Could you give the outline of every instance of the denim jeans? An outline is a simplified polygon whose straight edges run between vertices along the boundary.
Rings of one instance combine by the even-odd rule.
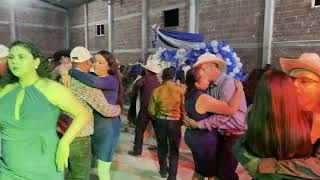
[[[88,137],[78,137],[74,139],[70,145],[70,152],[68,169],[69,171],[67,176],[67,180],[90,180],[91,162],[92,157],[91,144],[91,136],[86,136]]]

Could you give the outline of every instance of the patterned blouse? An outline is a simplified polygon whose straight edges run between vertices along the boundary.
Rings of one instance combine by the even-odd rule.
[[[119,105],[112,105],[108,103],[101,90],[88,86],[73,78],[69,75],[63,75],[62,79],[62,83],[68,87],[69,87],[79,100],[85,104],[85,105],[90,111],[92,114],[93,110],[94,109],[101,114],[106,117],[115,117],[119,115],[121,111],[121,109]],[[94,125],[93,116],[88,122],[86,126],[81,130],[78,136],[79,137],[84,137],[93,134],[93,127]]]

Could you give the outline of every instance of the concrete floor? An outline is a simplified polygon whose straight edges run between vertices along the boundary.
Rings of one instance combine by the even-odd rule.
[[[131,149],[133,145],[134,133],[134,128],[128,128],[126,132],[125,128],[127,127],[125,119],[123,116],[122,121],[122,129],[120,139],[116,153],[114,159],[112,166],[112,180],[124,180],[128,179],[133,180],[137,180],[166,179],[160,177],[158,172],[159,168],[157,157],[157,151],[151,148],[156,145],[153,138],[146,139],[144,143],[142,156],[136,157],[128,155],[127,152]],[[180,150],[180,155],[178,172],[177,179],[180,180],[191,180],[193,172],[194,167],[193,160],[191,152],[182,139]],[[239,164],[237,171],[239,175],[240,180],[250,180],[251,178]],[[95,175],[95,169],[93,169],[93,175],[92,179],[96,179]]]
[[[127,128],[126,124],[127,124],[125,117],[122,117],[122,125],[120,139],[111,168],[112,180],[151,180],[164,179],[166,178],[161,178],[158,172],[159,168],[157,157],[157,151],[151,148],[155,147],[155,141],[152,137],[148,139],[146,139],[144,143],[142,156],[137,157],[131,156],[126,153],[131,149],[133,145],[134,133],[134,127]],[[180,155],[178,172],[177,179],[180,180],[191,180],[194,168],[192,155],[190,151],[182,139],[180,150]],[[250,177],[240,165],[236,168],[239,175],[240,180],[250,180]],[[91,180],[98,180],[96,173],[96,168],[93,166],[91,174]],[[1,145],[0,147],[0,153],[1,151]]]

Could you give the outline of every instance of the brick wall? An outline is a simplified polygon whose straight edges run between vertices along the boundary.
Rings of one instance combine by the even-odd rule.
[[[295,58],[299,57],[303,52],[313,52],[320,53],[320,8],[311,8],[311,0],[276,0],[275,6],[274,23],[274,27],[272,56],[273,64],[277,67],[279,67],[279,61],[278,63],[280,57]]]
[[[70,31],[70,49],[71,49],[77,46],[85,46],[85,40],[84,36],[85,36],[84,28],[71,28]]]
[[[51,56],[56,50],[65,48],[65,42],[66,38],[65,34],[65,29],[66,15],[67,11],[57,8],[37,0],[31,0],[27,1],[19,1],[19,5],[14,5],[15,17],[15,34],[16,40],[29,41],[35,44],[40,48],[44,55]],[[12,33],[10,29],[10,13],[9,0],[0,0],[0,43],[3,44],[8,45],[12,42],[10,38]]]
[[[91,26],[89,26],[88,31],[88,47],[91,51],[95,51],[106,50],[108,46],[108,24],[104,24],[105,26],[105,35],[103,36],[96,36],[96,27],[95,25]]]
[[[169,27],[165,29],[168,29],[180,31],[187,32],[188,30],[189,7],[187,2],[184,0],[175,1],[171,0],[159,1],[161,0],[150,0],[150,5],[147,28],[147,44],[148,48],[152,47],[151,39],[152,35],[152,25],[156,24],[161,28],[165,27],[164,26],[164,22],[163,11],[172,9],[179,8],[179,26],[175,27]]]
[[[244,70],[249,71],[254,68],[260,67],[262,63],[262,51],[264,23],[265,0],[200,0],[199,3],[199,32],[203,34],[207,40],[223,40],[229,42],[234,48],[244,65]],[[319,48],[320,38],[320,8],[311,8],[311,0],[275,0],[275,7],[273,36],[272,61],[274,65],[278,66],[278,58],[281,56],[294,57],[305,51],[317,52]],[[134,62],[141,53],[141,46],[142,0],[123,1],[125,2],[121,7],[119,3],[114,4],[114,47],[116,54],[121,62]],[[151,26],[156,23],[163,29],[163,11],[172,9],[179,8],[179,26],[169,29],[188,32],[189,10],[189,0],[149,0],[148,3],[147,42],[147,47],[151,49]],[[88,32],[88,45],[90,50],[95,51],[108,48],[108,37],[107,6],[105,1],[96,0],[88,4],[88,21],[89,25]],[[84,25],[83,5],[70,10],[70,26]],[[84,44],[84,27],[77,29],[71,29],[70,34],[71,44]],[[95,24],[101,24],[105,24],[105,36],[99,37],[95,36]]]
[[[142,38],[142,0],[131,0],[129,1],[125,1],[122,6],[118,3],[114,3],[114,46],[115,54],[122,64],[136,61],[136,59],[141,58]],[[106,1],[97,0],[92,2],[88,3],[88,47],[90,51],[95,52],[104,49],[108,49],[108,13]],[[188,18],[189,8],[186,0],[149,0],[149,12],[147,28],[147,47],[151,49],[151,27],[153,24],[157,24],[163,27],[163,18],[162,11],[172,9],[178,6],[179,10],[179,21],[180,25],[170,29],[184,31],[188,31]],[[74,47],[76,45],[84,45],[85,40],[84,31],[84,13],[83,6],[79,6],[69,10],[70,28],[71,26],[70,35],[70,47]],[[95,36],[96,31],[95,26],[97,24],[105,24],[105,36]]]
[[[235,1],[227,0],[223,1],[219,0],[208,0],[204,1],[200,1],[199,20],[199,32],[203,34],[207,40],[223,40],[231,44],[237,44],[235,51],[239,56],[244,65],[244,69],[247,70],[260,66],[262,61],[262,52],[261,43],[263,43],[264,17],[264,0],[239,0]]]
[[[8,25],[0,25],[0,44],[5,44],[3,45],[9,46],[11,42],[10,39],[10,29]]]
[[[79,6],[72,8],[68,10],[69,16],[69,24],[70,26],[83,25],[84,23],[84,9],[82,4],[81,6]]]
[[[274,21],[274,30],[273,41],[292,41],[307,40],[311,40],[320,39],[320,32],[319,34],[320,26],[320,8],[311,8],[311,0],[276,0],[275,8]]]
[[[88,4],[88,20],[90,24],[90,22],[101,21],[107,21],[108,16],[107,5],[106,1],[96,0],[97,1],[93,1],[89,3]],[[84,19],[82,22],[83,23]]]

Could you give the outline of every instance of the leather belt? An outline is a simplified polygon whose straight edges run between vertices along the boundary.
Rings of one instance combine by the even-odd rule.
[[[239,137],[243,135],[243,133],[239,133],[225,132],[220,132],[221,135],[229,137]]]
[[[157,119],[170,120],[179,120],[180,118],[173,117],[169,116],[156,116]]]

